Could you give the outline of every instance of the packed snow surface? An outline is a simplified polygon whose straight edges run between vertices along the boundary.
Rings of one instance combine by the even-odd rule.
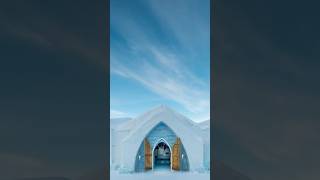
[[[119,173],[116,171],[111,171],[110,178],[112,180],[165,180],[209,180],[210,178],[210,173],[208,172],[199,173],[197,172],[176,172],[168,170],[158,170],[156,171],[150,171],[142,173],[131,173],[125,174]]]

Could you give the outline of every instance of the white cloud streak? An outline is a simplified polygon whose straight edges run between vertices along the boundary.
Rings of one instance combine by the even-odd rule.
[[[169,69],[167,66],[169,64],[161,64],[164,62],[170,62],[163,55],[161,60],[155,59],[160,62],[158,65],[153,65],[149,62],[145,61],[137,66],[133,67],[129,67],[119,61],[115,59],[112,62],[111,72],[120,76],[132,79],[138,82],[150,90],[164,97],[172,100],[182,105],[189,111],[193,113],[200,113],[205,111],[209,111],[210,104],[209,99],[209,88],[204,86],[205,83],[201,81],[195,81],[196,77],[193,77],[189,71],[184,71],[176,70],[180,68],[172,65],[179,62],[172,59],[171,64]]]
[[[128,117],[128,114],[124,112],[118,110],[110,109],[110,118],[117,118]]]
[[[161,44],[155,37],[151,29],[140,24],[130,16],[114,14],[111,24],[112,28],[116,30],[126,41],[126,46],[119,44],[115,44],[118,42],[111,41],[111,73],[117,75],[134,80],[142,85],[146,88],[164,98],[169,99],[179,104],[192,114],[193,118],[201,120],[209,119],[210,113],[210,84],[203,79],[200,78],[184,64],[190,63],[190,57],[185,58],[191,54],[184,54],[178,49],[170,47],[170,44]],[[180,40],[188,37],[182,37],[177,35],[180,28],[171,27],[180,25],[168,24],[163,24],[162,19],[168,18],[163,13],[155,12],[154,16],[156,17],[160,24],[174,28],[174,36],[187,46],[193,47],[185,43],[194,40]],[[185,36],[189,35],[195,31],[200,31],[196,29],[193,31],[188,31]],[[203,33],[203,31],[196,33],[199,34]],[[181,25],[185,26],[185,23]],[[193,37],[195,40],[197,37]],[[210,61],[206,59],[204,61]]]
[[[177,0],[173,1],[169,0],[165,0],[161,1],[147,1],[150,8],[159,22],[163,23],[163,26],[167,27],[169,31],[173,33],[176,38],[180,43],[180,45],[185,47],[191,51],[196,51],[195,47],[199,46],[209,48],[210,40],[208,37],[210,37],[210,5],[209,7],[210,1],[203,1],[200,3],[196,0]],[[203,9],[205,5],[207,9]]]

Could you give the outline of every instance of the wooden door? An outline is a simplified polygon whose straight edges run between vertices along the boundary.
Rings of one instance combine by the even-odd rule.
[[[176,141],[174,145],[173,144],[172,161],[172,169],[175,170],[180,170],[180,147],[181,141],[180,143],[180,138],[176,138]]]
[[[144,143],[145,159],[145,170],[153,169],[152,168],[152,155],[151,148],[150,144],[146,138],[144,139]]]

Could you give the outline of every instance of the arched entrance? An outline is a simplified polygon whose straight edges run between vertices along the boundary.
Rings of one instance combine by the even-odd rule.
[[[163,139],[161,138],[156,144],[153,149],[152,154],[153,161],[152,165],[152,169],[156,170],[159,169],[171,169],[172,156],[171,149],[170,145]]]
[[[181,140],[171,128],[164,123],[160,122],[154,127],[152,129],[146,136],[142,142],[136,154],[135,161],[135,172],[142,172],[147,171],[153,169],[162,168],[166,168],[177,171],[188,171],[189,167],[188,156],[184,148],[183,143]],[[159,149],[160,149],[162,155],[158,156]],[[168,150],[164,150],[168,148]],[[169,156],[167,155],[169,152]],[[163,151],[165,154],[164,156]]]

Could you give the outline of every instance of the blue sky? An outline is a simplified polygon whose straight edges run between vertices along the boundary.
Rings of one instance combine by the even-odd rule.
[[[158,105],[163,104],[168,106],[183,114],[193,120],[198,121],[208,120],[210,116],[210,18],[210,0],[111,0],[110,55],[111,84],[110,85],[110,114],[111,118],[122,117],[134,117]]]

